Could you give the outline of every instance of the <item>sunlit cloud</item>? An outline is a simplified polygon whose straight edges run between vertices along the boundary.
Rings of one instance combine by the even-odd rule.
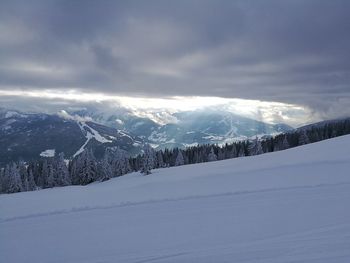
[[[0,2],[0,88],[2,92],[0,103],[12,95],[34,101],[44,99],[51,104],[72,104],[101,102],[126,106],[141,116],[155,116],[165,107],[164,114],[175,111],[202,108],[225,107],[235,112],[266,121],[298,124],[320,119],[324,120],[349,116],[350,102],[350,64],[348,58],[350,43],[348,11],[350,7],[350,1],[345,0],[333,1],[278,1],[274,0],[258,1],[209,1],[149,1],[93,1],[55,1],[39,0],[30,2],[13,0],[7,1]]]
[[[60,101],[63,107],[66,100],[72,103],[99,103],[109,109],[115,107],[122,107],[128,109],[136,115],[140,117],[147,117],[161,123],[168,122],[176,122],[176,120],[171,114],[177,112],[199,110],[225,111],[248,117],[270,123],[285,123],[294,126],[306,123],[311,117],[311,111],[305,107],[298,105],[276,102],[272,102],[256,100],[250,100],[234,98],[207,97],[193,96],[178,96],[158,98],[141,97],[119,96],[111,95],[100,93],[84,93],[74,90],[68,90],[64,92],[59,90],[34,90],[30,91],[16,90],[0,90],[0,97],[10,97],[33,98],[54,100],[58,105]]]

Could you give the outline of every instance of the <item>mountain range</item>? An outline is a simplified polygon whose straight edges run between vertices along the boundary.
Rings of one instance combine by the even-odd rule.
[[[0,163],[6,163],[10,161],[38,159],[40,157],[50,157],[61,152],[65,154],[66,158],[70,158],[76,156],[85,148],[93,148],[96,156],[101,157],[106,147],[112,147],[117,146],[127,151],[131,154],[139,153],[143,146],[143,140],[119,130],[71,116],[64,112],[58,114],[24,113],[2,109],[0,112]]]
[[[118,146],[132,155],[140,153],[145,143],[151,144],[153,148],[160,149],[178,147],[182,148],[199,144],[222,144],[257,136],[262,137],[292,130],[290,126],[283,124],[270,124],[240,116],[229,112],[213,110],[207,110],[187,111],[168,114],[168,118],[173,121],[166,123],[160,123],[149,117],[140,117],[127,110],[120,110],[113,113],[109,113],[90,110],[68,111],[63,110],[55,114],[37,113],[28,113],[1,108],[0,113],[0,163],[6,163],[12,161],[36,159],[40,157],[50,157],[63,151],[67,159],[77,155],[86,148],[92,148],[96,157],[101,157],[105,148]]]
[[[68,111],[72,115],[77,115],[83,118],[87,118],[104,125],[122,130],[144,139],[144,141],[159,149],[178,147],[181,148],[199,144],[218,144],[229,143],[238,140],[242,140],[257,136],[261,137],[265,135],[270,135],[288,131],[294,129],[286,124],[271,124],[238,115],[228,111],[205,109],[201,110],[185,111],[173,113],[157,112],[150,117],[139,116],[131,112],[126,110],[115,113],[109,113],[91,110]],[[165,116],[169,121],[163,124],[154,120]]]

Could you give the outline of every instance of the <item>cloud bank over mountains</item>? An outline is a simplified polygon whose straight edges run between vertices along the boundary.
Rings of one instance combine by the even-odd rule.
[[[307,108],[318,118],[333,118],[347,115],[350,108],[350,21],[348,17],[350,2],[345,0],[325,1],[321,0],[253,1],[208,1],[204,0],[178,1],[30,1],[5,1],[0,2],[0,91],[65,91],[73,90],[82,94],[97,93],[118,96],[162,98],[176,96],[201,96],[248,99],[300,105]],[[3,104],[10,97],[0,92],[0,99]],[[22,94],[23,99],[30,103],[31,99]]]

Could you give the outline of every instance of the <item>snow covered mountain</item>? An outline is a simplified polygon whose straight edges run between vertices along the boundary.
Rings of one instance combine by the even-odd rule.
[[[0,114],[0,163],[5,163],[11,161],[38,159],[40,156],[45,157],[50,157],[61,152],[68,158],[78,155],[86,147],[92,147],[97,157],[102,155],[106,147],[118,146],[132,154],[138,153],[142,147],[143,143],[141,139],[122,131],[95,123],[88,119],[84,119],[76,116],[72,116],[63,111],[56,115],[42,114],[29,114],[1,109]]]
[[[270,124],[237,115],[228,111],[222,110],[223,111],[208,109],[171,113],[157,112],[153,113],[152,117],[141,117],[136,115],[132,111],[120,108],[113,113],[104,112],[95,109],[91,109],[69,112],[74,115],[78,115],[85,118],[88,117],[101,124],[126,131],[142,138],[156,148],[160,149],[178,147],[182,148],[193,145],[202,144],[222,144],[252,137],[268,135],[280,133],[292,130],[292,127],[284,124]],[[154,121],[158,117],[159,120],[162,113],[163,120],[165,114],[168,122],[161,123]]]
[[[350,135],[281,151],[256,156],[155,170],[148,176],[141,176],[138,172],[104,182],[81,186],[72,186],[11,194],[0,195],[0,255],[4,262],[59,262],[237,262],[258,263],[300,262],[345,263],[350,262],[350,212],[348,208],[350,197]]]
[[[314,128],[322,128],[328,125],[337,124],[341,124],[345,121],[350,121],[350,117],[344,117],[346,118],[342,118],[327,120],[318,122],[307,125],[298,128],[296,129],[300,131],[305,130],[310,130]]]
[[[172,113],[166,113],[169,122],[165,123],[156,122],[153,117],[140,117],[130,110],[123,108],[119,108],[113,111],[102,111],[94,108],[82,110],[67,111],[63,110],[57,114],[27,113],[0,108],[0,163],[21,159],[25,160],[34,159],[40,156],[48,157],[63,151],[67,158],[78,154],[85,147],[93,147],[98,156],[102,154],[106,146],[119,146],[132,154],[138,153],[143,143],[149,143],[155,148],[160,149],[178,147],[182,148],[199,144],[210,144],[214,143],[221,144],[251,137],[256,135],[260,136],[274,134],[291,130],[289,126],[281,124],[268,124],[223,111],[203,110]]]

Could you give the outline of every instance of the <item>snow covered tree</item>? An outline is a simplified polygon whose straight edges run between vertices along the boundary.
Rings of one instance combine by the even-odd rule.
[[[179,148],[178,152],[175,162],[175,166],[180,166],[185,164],[183,155],[181,150]]]
[[[290,146],[286,135],[285,134],[282,142],[282,148],[281,146],[282,150],[284,150],[290,148]]]
[[[11,193],[20,192],[23,190],[19,170],[16,163],[12,163],[10,166],[9,164],[5,170],[5,177],[9,178],[8,179],[7,193]]]
[[[242,145],[241,143],[240,148],[238,153],[238,157],[244,157],[245,155],[245,151],[243,143]]]
[[[32,169],[29,168],[28,171],[28,191],[32,191],[37,189],[35,188],[37,188],[35,183],[33,174]]]
[[[55,186],[56,186],[55,175],[55,171],[52,163],[50,162],[51,163],[47,163],[47,183],[46,187],[51,188]]]
[[[40,175],[38,177],[38,184],[36,184],[42,188],[46,188],[47,186],[48,177],[49,171],[49,167],[47,159],[45,159],[42,164],[42,167]]]
[[[102,161],[101,164],[101,180],[104,181],[111,179],[113,176],[113,174],[111,164],[110,155],[108,150],[106,150]]]
[[[77,157],[73,159],[69,162],[68,169],[70,176],[72,184],[72,185],[76,185],[80,183],[78,182],[77,169],[77,160],[78,158]]]
[[[74,159],[71,167],[72,179],[72,180],[74,184],[78,184],[85,185],[97,180],[98,176],[97,167],[97,162],[92,152],[92,150],[86,149]]]
[[[22,184],[22,191],[28,191],[29,189],[28,180],[28,176],[27,169],[25,163],[21,161],[18,166],[19,166],[19,171]]]
[[[215,153],[214,154],[214,150],[212,146],[211,148],[207,158],[208,160],[208,162],[215,161],[217,161],[217,157]]]
[[[64,157],[64,153],[60,153],[54,162],[54,170],[55,174],[54,179],[54,185],[57,186],[66,186],[71,184],[71,180],[66,163]]]
[[[263,149],[262,148],[261,143],[258,138],[257,136],[254,141],[251,144],[249,148],[249,151],[250,155],[258,155],[263,153]]]
[[[115,177],[123,175],[131,171],[132,170],[130,166],[129,159],[129,155],[126,151],[121,149],[118,147],[114,147],[112,148],[108,148],[106,151],[107,156],[109,164],[111,165],[112,177]]]
[[[274,152],[282,150],[284,150],[284,143],[287,143],[288,145],[288,142],[286,138],[286,134],[282,139],[282,135],[278,135],[280,136],[276,136],[272,142],[273,150]],[[289,149],[289,146],[288,147]]]
[[[8,185],[8,181],[6,177],[5,176],[5,168],[0,168],[0,193],[6,193],[7,191]]]
[[[162,168],[164,167],[164,163],[162,151],[161,150],[157,152],[156,155],[157,164],[157,168]]]
[[[35,191],[39,186],[40,188],[41,174],[41,168],[42,170],[41,160],[39,161],[33,162],[33,161],[29,163],[27,170],[32,172],[34,182],[35,186]]]
[[[142,161],[141,172],[142,174],[147,175],[151,174],[151,170],[155,167],[155,152],[153,148],[149,145],[147,144],[144,149],[144,153],[142,157]]]
[[[303,129],[299,134],[299,145],[304,145],[310,143],[310,141],[307,134],[306,130]]]
[[[223,148],[219,148],[218,150],[218,154],[217,159],[220,160],[224,160],[226,156],[226,149],[222,147]]]
[[[235,158],[238,157],[237,148],[236,144],[234,142],[231,146],[227,145],[226,144],[225,151],[225,159]]]
[[[85,150],[81,156],[80,160],[81,168],[79,175],[81,184],[84,185],[88,184],[96,180],[97,178],[97,163],[95,158],[91,149],[89,150]]]
[[[127,155],[126,151],[121,150],[120,157],[120,168],[121,174],[119,175],[123,175],[129,173],[131,171],[131,167],[130,166],[128,154]]]

